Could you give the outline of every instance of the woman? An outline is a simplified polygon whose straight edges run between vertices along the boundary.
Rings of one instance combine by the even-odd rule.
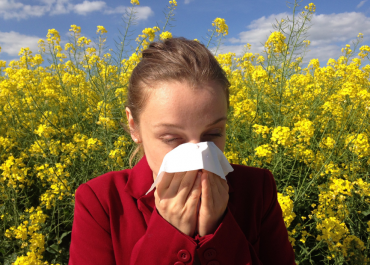
[[[69,264],[77,265],[86,264],[212,264],[295,264],[293,250],[289,242],[277,196],[276,186],[272,175],[268,170],[232,164],[234,171],[226,175],[227,181],[212,173],[205,170],[171,173],[165,173],[162,180],[153,191],[145,195],[156,177],[165,155],[180,144],[211,141],[224,152],[227,115],[229,104],[229,83],[223,71],[209,50],[199,43],[181,38],[175,38],[153,43],[142,53],[142,60],[133,70],[128,87],[126,113],[131,135],[144,155],[132,169],[106,173],[79,186],[75,195],[75,208]],[[198,201],[200,205],[198,214]]]

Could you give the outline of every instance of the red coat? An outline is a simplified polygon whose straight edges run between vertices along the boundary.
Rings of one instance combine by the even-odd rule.
[[[294,252],[289,242],[287,233],[282,216],[282,212],[277,200],[277,193],[275,181],[270,171],[241,165],[230,164],[235,169],[226,176],[229,187],[229,202],[224,218],[214,234],[193,238],[182,233],[160,216],[155,208],[154,195],[154,190],[145,195],[153,182],[153,175],[145,156],[131,169],[106,173],[79,186],[75,195],[75,204],[69,265],[100,264],[108,265],[113,264],[121,265],[146,264],[172,264],[177,265],[194,264],[194,255],[196,251],[201,264],[214,265],[221,264],[250,265],[265,264],[281,264],[288,265],[295,264]]]

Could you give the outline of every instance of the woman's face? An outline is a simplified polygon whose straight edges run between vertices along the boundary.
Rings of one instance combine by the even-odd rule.
[[[137,139],[142,142],[145,154],[149,165],[153,172],[153,178],[155,179],[165,155],[171,150],[184,143],[197,143],[207,141],[212,141],[222,151],[224,151],[226,136],[226,130],[227,108],[226,96],[221,86],[213,81],[202,85],[193,90],[186,82],[171,81],[157,84],[155,88],[150,92],[150,95],[140,116],[140,126],[139,130],[132,117],[130,110],[126,107],[126,113],[130,128],[135,131],[131,133],[132,139]]]

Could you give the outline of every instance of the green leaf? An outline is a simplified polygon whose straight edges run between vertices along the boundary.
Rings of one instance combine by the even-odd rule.
[[[370,209],[366,211],[364,211],[361,213],[365,216],[368,216],[370,213]]]
[[[60,236],[59,240],[61,244],[62,239],[66,236],[72,232],[70,231],[66,232],[65,232]]]
[[[46,248],[47,251],[53,254],[57,253],[59,250],[59,246],[56,244],[54,244]]]

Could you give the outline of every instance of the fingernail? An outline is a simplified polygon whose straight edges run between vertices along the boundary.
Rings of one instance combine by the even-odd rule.
[[[202,173],[200,172],[198,172],[197,177],[201,177]]]

